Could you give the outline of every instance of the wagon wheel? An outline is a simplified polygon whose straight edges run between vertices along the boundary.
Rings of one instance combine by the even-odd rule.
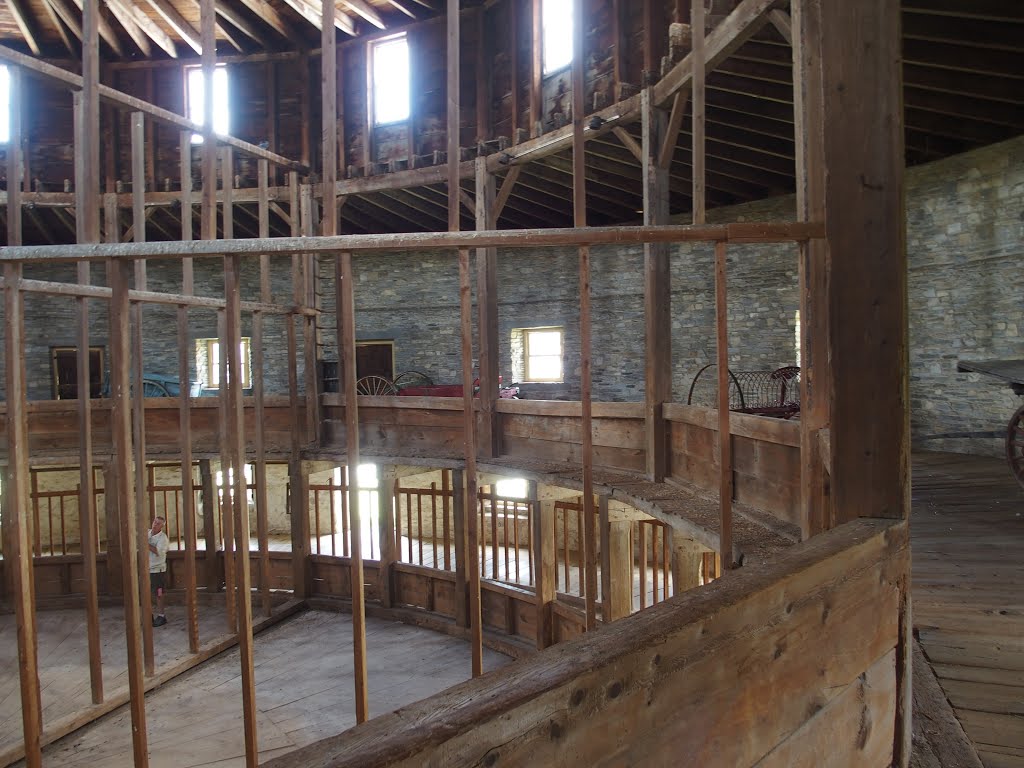
[[[407,387],[422,386],[429,386],[433,385],[432,379],[421,371],[410,370],[398,374],[394,379],[393,383],[397,390],[401,390]]]
[[[1008,425],[1006,443],[1007,456],[1012,472],[1019,483],[1024,487],[1024,405],[1013,416]]]
[[[362,395],[393,395],[397,394],[397,390],[394,384],[388,379],[384,377],[375,375],[362,377],[356,381],[356,393]]]
[[[713,408],[718,408],[717,391],[717,374],[715,362],[702,367],[695,376],[689,390],[687,401],[687,405],[698,405]],[[730,410],[741,409],[746,407],[743,393],[738,380],[734,373],[729,369],[728,374],[730,378],[729,396]]]

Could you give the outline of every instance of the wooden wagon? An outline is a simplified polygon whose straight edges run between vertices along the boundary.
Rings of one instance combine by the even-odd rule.
[[[959,372],[975,372],[995,377],[1006,382],[1018,396],[1024,396],[1024,359],[1010,359],[1006,360],[992,360],[972,362],[959,360],[957,368]],[[1012,473],[1019,483],[1024,487],[1024,404],[1012,416],[1006,430],[1006,454]]]

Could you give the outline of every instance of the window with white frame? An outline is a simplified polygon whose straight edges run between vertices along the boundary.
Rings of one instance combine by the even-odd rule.
[[[410,70],[408,42],[405,33],[372,42],[370,49],[370,55],[372,70],[372,121],[375,126],[408,120],[410,109]]]
[[[221,355],[220,341],[216,338],[196,339],[196,355],[197,373],[205,389],[220,389],[221,367],[224,361]],[[242,389],[251,389],[251,346],[249,337],[242,337],[240,346],[242,375]]]
[[[220,65],[213,72],[213,129],[216,134],[227,135],[230,131],[230,117],[228,75],[226,66]],[[187,117],[193,122],[205,126],[206,122],[204,96],[205,84],[202,67],[189,67],[185,70]],[[192,136],[192,143],[202,143],[203,136],[197,133]]]
[[[523,359],[524,382],[563,382],[563,345],[564,329],[555,327],[522,329]]]
[[[0,143],[7,143],[10,139],[10,82],[9,71],[6,66],[0,66]]]
[[[542,32],[543,74],[547,75],[562,69],[570,64],[573,58],[573,23],[573,0],[542,0]]]

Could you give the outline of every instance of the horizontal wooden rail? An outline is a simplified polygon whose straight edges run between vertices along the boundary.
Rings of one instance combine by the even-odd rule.
[[[25,292],[88,298],[110,299],[113,291],[109,287],[60,282],[33,280],[22,280],[19,287]],[[214,309],[225,309],[226,301],[218,298],[135,290],[129,290],[129,300],[133,302],[179,306],[200,307]],[[300,306],[241,301],[242,311],[257,311],[265,314],[298,315],[316,316],[317,310]],[[0,277],[0,290],[6,286],[4,278]]]
[[[800,242],[825,237],[825,228],[823,223],[766,222],[707,225],[688,225],[568,228],[349,235],[326,237],[284,237],[182,242],[168,241],[114,244],[94,244],[0,247],[0,262],[69,262],[104,259],[149,259],[257,254],[325,254],[343,252],[386,252],[424,250],[450,250],[480,248],[515,248],[693,242],[765,243]]]
[[[161,108],[143,100],[101,84],[99,90],[100,99],[120,109],[144,113],[153,119],[176,128],[188,130],[200,134],[204,133],[203,126],[177,114]],[[64,84],[72,90],[80,90],[83,86],[82,76],[0,45],[0,60],[5,60],[41,77]],[[235,137],[217,135],[217,141],[256,158],[267,160],[282,168],[307,174],[310,169],[305,165]]]

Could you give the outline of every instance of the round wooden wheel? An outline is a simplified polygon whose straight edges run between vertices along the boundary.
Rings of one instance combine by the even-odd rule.
[[[415,370],[410,370],[398,374],[394,379],[393,384],[399,390],[409,387],[418,386],[431,386],[433,382],[430,377],[423,373]]]
[[[360,395],[396,395],[397,391],[393,383],[385,377],[374,375],[362,377],[356,381],[356,392]]]
[[[1006,442],[1007,456],[1012,472],[1019,483],[1024,487],[1024,405],[1013,416],[1008,426]]]

